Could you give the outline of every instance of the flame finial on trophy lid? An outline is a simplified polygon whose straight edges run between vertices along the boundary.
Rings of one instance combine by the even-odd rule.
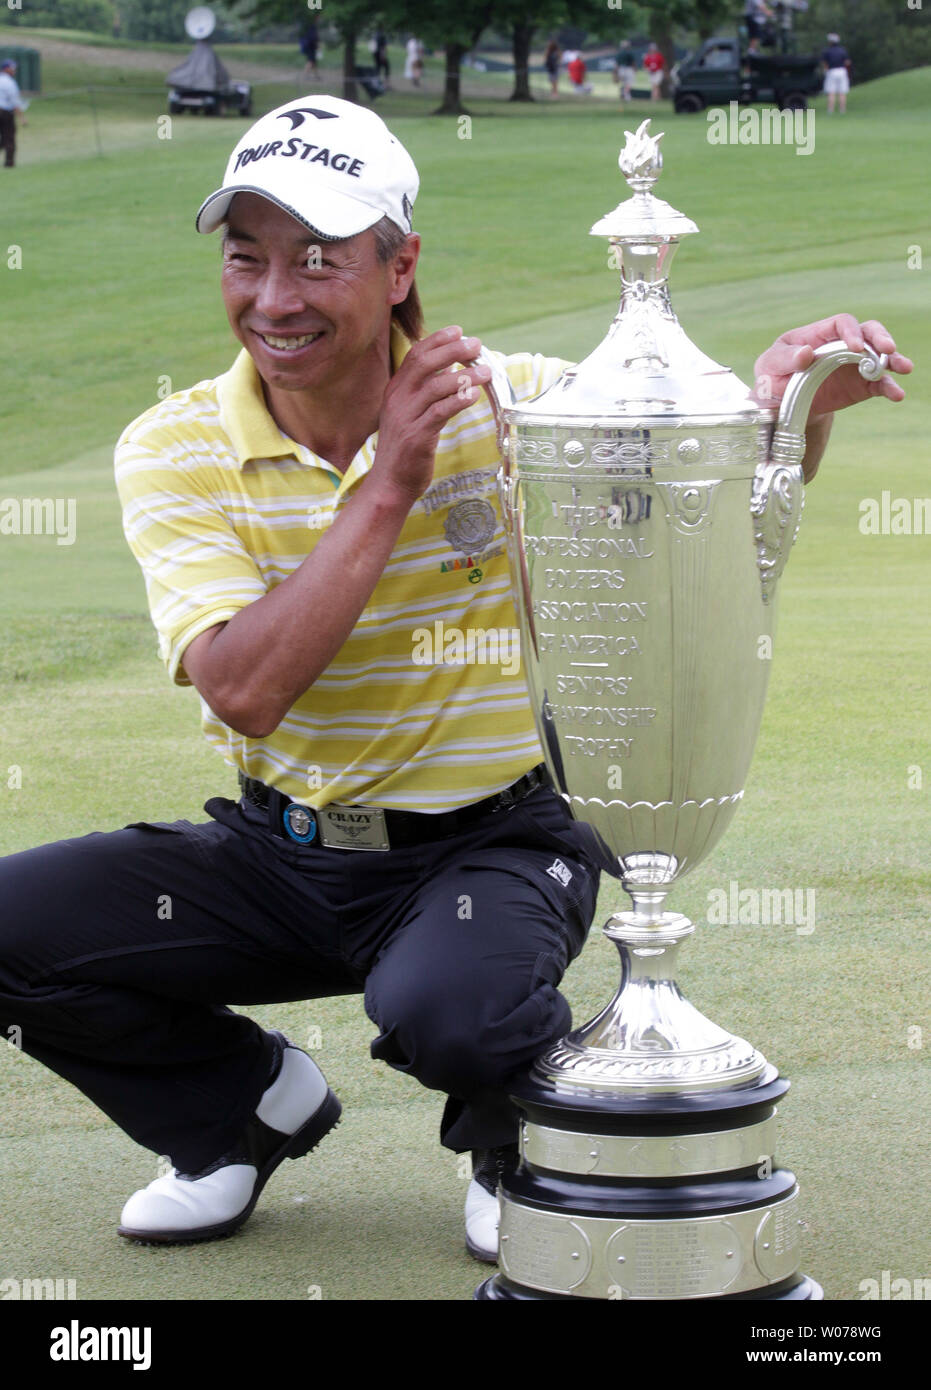
[[[618,161],[619,167],[634,192],[650,192],[662,169],[663,160],[659,145],[664,133],[651,136],[647,133],[651,118],[646,118],[634,133],[625,130],[626,144],[620,153]]]
[[[653,188],[663,167],[663,158],[659,148],[663,131],[654,136],[649,134],[650,118],[646,118],[635,132],[625,131],[626,143],[619,156],[618,163],[633,193],[633,197],[626,200],[592,227],[592,235],[606,235],[617,240],[632,240],[646,236],[662,239],[670,239],[699,231],[693,222],[654,195]]]

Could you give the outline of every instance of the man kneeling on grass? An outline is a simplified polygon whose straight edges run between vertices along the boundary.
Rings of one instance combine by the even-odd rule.
[[[80,1088],[136,1141],[170,1158],[174,1168],[125,1202],[119,1233],[143,1241],[186,1242],[228,1235],[245,1221],[278,1163],[308,1153],[337,1122],[341,1106],[313,1060],[287,1039],[227,1007],[360,993],[376,1030],[371,1055],[446,1095],[441,1143],[474,1159],[466,1206],[467,1248],[480,1260],[496,1259],[498,1174],[517,1160],[517,1123],[507,1084],[570,1028],[570,1011],[557,985],[582,946],[595,910],[599,868],[593,841],[550,786],[518,664],[414,659],[415,633],[517,630],[495,487],[498,453],[479,341],[453,326],[425,335],[414,277],[421,245],[411,223],[419,176],[408,154],[375,114],[331,97],[304,97],[266,115],[243,138],[196,220],[203,234],[222,228],[224,305],[243,350],[226,373],[159,402],[125,430],[115,460],[127,539],[142,568],[163,658],[173,681],[199,690],[205,736],[239,772],[241,798],[208,800],[205,823],[140,824],[30,850],[1,861],[0,1021],[21,1026],[24,1049]],[[911,370],[882,326],[843,315],[785,334],[756,363],[778,399],[790,375],[832,338],[890,353],[893,371]],[[905,393],[890,378],[871,386],[851,368],[831,376],[814,402],[805,472],[813,476],[836,408],[880,392],[895,401]],[[546,389],[568,364],[528,353],[499,357],[520,402]]]

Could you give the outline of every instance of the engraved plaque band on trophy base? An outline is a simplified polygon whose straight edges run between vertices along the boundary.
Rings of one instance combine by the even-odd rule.
[[[769,1066],[754,1086],[686,1105],[669,1096],[606,1105],[606,1097],[572,1102],[530,1082],[511,1093],[522,1112],[520,1167],[504,1179],[500,1193],[499,1274],[484,1284],[477,1296],[501,1300],[537,1298],[651,1299],[742,1298],[790,1300],[820,1297],[820,1288],[799,1272],[801,1217],[795,1176],[775,1165],[775,1104],[789,1086]]]
[[[789,1085],[753,1046],[711,1022],[683,997],[675,978],[675,953],[695,927],[664,904],[671,887],[711,852],[739,805],[762,717],[773,641],[776,587],[801,518],[805,427],[815,390],[834,368],[855,362],[864,378],[879,379],[887,359],[834,342],[816,350],[813,366],[791,378],[778,413],[762,407],[732,372],[701,353],[678,324],[669,298],[668,273],[679,239],[698,228],[652,192],[663,162],[646,120],[619,156],[632,195],[591,230],[610,239],[621,275],[621,305],[603,343],[535,400],[517,405],[500,365],[488,356],[502,457],[499,490],[530,700],[553,784],[633,903],[604,927],[621,952],[621,988],[601,1014],[551,1047],[509,1091],[521,1114],[521,1164],[500,1183],[499,1272],[476,1290],[478,1299],[590,1298],[598,1299],[819,1298],[820,1286],[799,1272],[798,1188],[793,1175],[775,1165],[775,1107]]]

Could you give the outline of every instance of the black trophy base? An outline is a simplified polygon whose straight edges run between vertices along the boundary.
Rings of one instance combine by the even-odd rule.
[[[500,1190],[499,1273],[482,1282],[474,1297],[481,1300],[806,1300],[822,1298],[820,1286],[799,1271],[798,1187],[793,1174],[774,1165],[776,1103],[790,1086],[769,1066],[754,1083],[692,1096],[677,1094],[625,1096],[559,1091],[528,1076],[510,1094],[521,1113],[521,1161],[515,1172],[503,1176]]]
[[[473,1301],[544,1301],[549,1300],[579,1302],[577,1296],[538,1291],[514,1283],[499,1273],[488,1278],[477,1287],[473,1294]],[[797,1280],[749,1293],[717,1296],[713,1301],[722,1302],[746,1300],[759,1301],[793,1301],[822,1300],[823,1292],[821,1286],[806,1276],[800,1275]]]

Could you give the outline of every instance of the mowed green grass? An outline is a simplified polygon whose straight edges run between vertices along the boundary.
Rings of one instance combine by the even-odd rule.
[[[800,1175],[808,1224],[805,1265],[831,1298],[858,1298],[861,1279],[928,1273],[920,1102],[926,1096],[929,791],[928,537],[862,535],[857,522],[864,497],[929,497],[928,269],[908,269],[910,247],[931,248],[925,192],[931,76],[926,69],[855,90],[844,121],[816,109],[816,150],[708,146],[705,121],[593,101],[520,110],[477,96],[469,140],[456,121],[429,118],[430,99],[403,93],[379,104],[422,170],[416,222],[425,242],[420,280],[431,328],[455,321],[499,348],[580,357],[599,341],[613,313],[617,279],[589,225],[623,196],[616,160],[624,129],[647,113],[666,131],[661,195],[697,221],[702,235],[684,240],[673,273],[674,302],[686,328],[703,349],[749,378],[755,356],[783,329],[841,309],[881,318],[918,365],[903,405],[874,402],[838,417],[829,454],[808,494],[801,535],[781,586],[780,621],[768,706],[742,809],[710,860],[677,888],[670,904],[700,924],[681,956],[687,995],[715,1020],[751,1039],[795,1084],[781,1111],[779,1157]],[[114,438],[170,381],[175,389],[226,369],[235,350],[219,298],[217,241],[192,233],[193,211],[217,183],[242,121],[175,120],[170,141],[156,138],[161,102],[113,93],[98,158],[85,107],[34,103],[21,167],[4,181],[0,242],[5,336],[18,350],[4,361],[0,417],[0,497],[76,498],[77,544],[61,548],[49,537],[0,539],[0,854],[138,819],[198,818],[207,795],[234,794],[234,774],[201,742],[195,696],[170,687],[157,659],[140,577],[123,539],[110,471]],[[344,1101],[346,1120],[314,1157],[279,1171],[242,1235],[216,1246],[164,1252],[128,1247],[112,1234],[124,1196],[156,1175],[156,1158],[133,1145],[83,1097],[22,1054],[0,1053],[3,1275],[77,1278],[79,1297],[304,1298],[312,1285],[328,1299],[466,1298],[482,1272],[462,1253],[461,1206],[467,1180],[436,1138],[442,1100],[367,1057],[372,1029],[357,998],[250,1009],[303,1041],[320,1028],[318,1056]],[[735,880],[743,887],[815,890],[815,927],[708,925],[708,893]],[[578,1022],[602,1006],[617,983],[616,953],[596,933],[564,985]],[[616,882],[604,883],[598,920],[622,903]],[[5,270],[7,246],[22,247],[22,270]]]

